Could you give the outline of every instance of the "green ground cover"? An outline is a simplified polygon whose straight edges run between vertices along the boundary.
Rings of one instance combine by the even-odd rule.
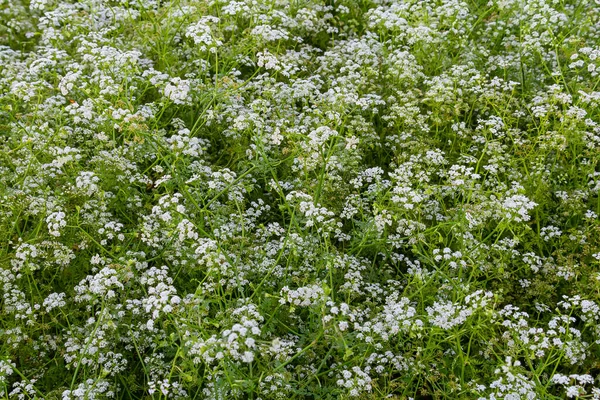
[[[7,399],[507,399],[600,398],[600,4],[590,0],[170,0],[0,0],[0,397]]]

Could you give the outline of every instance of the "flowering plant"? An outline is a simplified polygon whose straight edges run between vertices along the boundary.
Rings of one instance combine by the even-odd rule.
[[[600,399],[600,8],[595,0],[277,0],[0,0],[0,399],[384,399]]]

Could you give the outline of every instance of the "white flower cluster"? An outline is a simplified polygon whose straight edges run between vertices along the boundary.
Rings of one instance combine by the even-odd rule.
[[[74,86],[80,79],[83,74],[79,71],[73,71],[67,73],[60,81],[58,86],[61,93],[65,96],[69,94],[73,90]],[[79,88],[83,86],[78,85]]]
[[[514,195],[507,198],[502,201],[502,208],[506,219],[517,222],[528,221],[530,220],[529,211],[533,209],[537,204],[529,199],[523,195]]]
[[[109,382],[105,380],[96,381],[93,379],[89,379],[84,382],[79,384],[74,390],[65,390],[62,394],[62,400],[97,400],[105,398],[114,398],[116,394],[111,390],[111,386]]]
[[[351,370],[344,369],[340,374],[337,384],[348,391],[349,396],[354,397],[358,397],[362,394],[372,392],[372,378],[358,366],[354,366]]]
[[[29,380],[24,380],[15,382],[12,386],[12,390],[8,394],[9,398],[15,398],[21,400],[28,398],[34,398],[36,395],[35,384],[37,381],[37,379],[31,379]]]
[[[275,28],[270,25],[256,25],[252,31],[252,35],[256,36],[260,36],[265,42],[271,42],[281,40],[285,40],[289,39],[289,33],[284,29],[279,28]]]
[[[527,319],[528,315],[512,307],[507,306],[499,313],[506,318],[501,324],[505,329],[503,338],[511,348],[525,348],[531,359],[542,359],[550,352],[559,352],[569,364],[573,365],[586,359],[586,350],[588,343],[584,341],[580,330],[575,327],[576,318],[563,315],[553,317],[548,323],[546,329],[539,327],[530,327]],[[562,307],[568,307],[566,302]]]
[[[535,389],[535,384],[523,374],[520,361],[517,360],[513,361],[511,357],[507,357],[504,365],[494,371],[499,377],[489,385],[490,397],[481,397],[477,400],[498,400],[502,399],[507,400],[519,399],[530,400],[535,400],[539,397]]]
[[[52,4],[52,0],[32,0],[30,3],[29,7],[31,10],[35,10],[44,11],[48,6]]]
[[[222,331],[220,337],[215,335],[206,340],[199,339],[188,341],[186,345],[189,346],[189,354],[194,357],[194,362],[199,364],[202,360],[208,364],[213,364],[227,358],[244,363],[251,363],[254,361],[258,343],[257,342],[261,335],[261,324],[264,319],[258,312],[255,304],[248,304],[232,310],[230,314],[235,321],[230,328]]]
[[[443,261],[448,261],[448,265],[453,269],[457,269],[458,267],[465,268],[467,264],[462,258],[463,257],[462,252],[458,251],[453,251],[449,248],[445,248],[441,250],[439,249],[433,249],[434,260],[439,263]]]
[[[170,146],[171,152],[172,150],[175,154],[180,152],[186,155],[193,157],[200,157],[204,152],[204,150],[207,145],[206,141],[200,138],[190,136],[191,133],[189,129],[184,128],[180,130],[169,138],[165,139]]]
[[[158,392],[167,398],[183,399],[188,397],[188,393],[181,386],[180,382],[171,382],[167,379],[163,379],[165,380],[155,381],[153,380],[148,382],[148,392],[151,396]]]
[[[289,399],[293,392],[291,384],[287,381],[284,374],[278,373],[274,373],[276,374],[269,375],[263,378],[260,383],[259,386],[260,393],[268,398],[272,398],[276,400],[282,400]]]
[[[293,204],[296,203],[301,214],[305,217],[304,226],[308,228],[316,227],[317,232],[327,235],[333,233],[339,235],[341,232],[342,223],[336,218],[334,213],[326,208],[314,203],[313,197],[305,193],[296,191],[292,191],[286,196],[286,200]]]
[[[177,77],[170,79],[165,86],[163,90],[164,96],[176,104],[180,104],[182,105],[190,103],[192,99],[190,93],[191,88],[189,80],[182,79]]]
[[[557,227],[553,226],[547,226],[542,228],[540,232],[540,236],[546,241],[548,241],[555,237],[559,237],[562,235],[562,231]]]
[[[489,304],[489,300],[493,297],[493,293],[480,290],[466,296],[464,299],[464,305],[454,303],[450,301],[436,301],[432,306],[425,308],[429,316],[429,321],[432,325],[448,330],[454,327],[462,324],[479,309],[485,308]]]
[[[7,382],[7,377],[13,374],[15,365],[11,362],[3,359],[4,360],[0,360],[0,389],[2,389],[2,384],[6,384]],[[5,394],[5,393],[0,392],[0,394],[6,395]]]
[[[30,270],[34,270],[39,269],[39,265],[35,262],[37,257],[42,253],[38,251],[38,247],[34,245],[26,243],[21,243],[16,250],[14,259],[10,261],[13,268],[13,271],[18,273],[20,271],[25,267],[29,268]]]
[[[91,196],[98,191],[98,183],[100,179],[94,172],[88,171],[82,171],[76,178],[76,188],[84,192],[87,196]]]
[[[43,303],[43,305],[46,309],[47,313],[56,308],[64,307],[66,305],[65,298],[66,294],[64,293],[52,293],[48,296],[47,296]]]
[[[585,389],[585,385],[593,384],[595,380],[591,375],[585,374],[584,375],[572,374],[568,376],[560,374],[556,374],[552,376],[551,381],[553,384],[560,385],[565,388],[565,394],[567,398],[582,397],[588,394]],[[592,388],[593,399],[600,398],[600,389],[596,388]]]
[[[67,223],[66,219],[66,214],[62,211],[56,211],[51,213],[46,217],[46,221],[48,228],[49,232],[52,236],[57,237],[61,236],[61,230],[65,227]]]
[[[259,67],[263,67],[267,70],[271,70],[280,71],[282,68],[279,61],[275,55],[271,54],[268,50],[266,50],[257,53],[257,64]]]
[[[386,298],[386,302],[381,311],[370,320],[366,321],[361,324],[355,323],[355,329],[359,331],[356,338],[365,340],[368,343],[376,343],[374,335],[384,341],[396,339],[401,335],[406,334],[412,330],[421,328],[424,324],[417,316],[416,308],[410,305],[410,300],[404,297],[397,300],[397,295],[393,295]]]
[[[310,286],[300,287],[296,289],[290,289],[289,287],[285,286],[281,289],[280,294],[281,297],[279,301],[282,304],[289,304],[293,306],[304,307],[308,307],[321,304],[326,301],[325,293],[323,287],[315,284]]]
[[[150,215],[144,216],[142,230],[142,241],[154,247],[162,247],[174,233],[178,224],[183,218],[179,217],[187,211],[183,203],[183,196],[179,193],[176,194],[163,196],[159,199],[158,204],[153,207]]]
[[[219,18],[210,15],[208,16],[204,16],[196,23],[189,26],[186,31],[186,36],[192,39],[196,45],[199,45],[199,50],[203,52],[208,51],[212,53],[216,53],[218,49],[223,43],[219,40],[216,39],[211,28],[211,24],[219,24]]]
[[[93,275],[89,275],[78,284],[75,288],[76,295],[74,299],[78,302],[102,301],[115,298],[119,290],[125,289],[121,281],[121,277],[118,271],[110,267],[105,267]]]
[[[147,290],[148,296],[141,300],[141,306],[147,314],[151,315],[151,319],[147,321],[147,326],[150,330],[154,327],[154,322],[161,314],[167,314],[172,312],[174,308],[181,302],[181,298],[177,294],[177,290],[172,286],[173,280],[168,275],[169,269],[165,266],[159,268],[154,267],[150,268],[144,272],[140,278],[140,283],[147,286]]]

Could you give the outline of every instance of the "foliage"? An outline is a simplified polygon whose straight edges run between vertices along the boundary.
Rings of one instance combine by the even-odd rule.
[[[7,399],[345,399],[557,399],[578,397],[600,399],[600,106],[600,8],[593,0],[292,0],[0,0],[0,395]]]

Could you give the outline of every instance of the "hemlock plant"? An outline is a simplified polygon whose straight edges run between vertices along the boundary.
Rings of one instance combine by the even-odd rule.
[[[72,0],[0,0],[0,395],[6,399],[348,399],[600,399],[600,4],[591,0],[289,0]]]

